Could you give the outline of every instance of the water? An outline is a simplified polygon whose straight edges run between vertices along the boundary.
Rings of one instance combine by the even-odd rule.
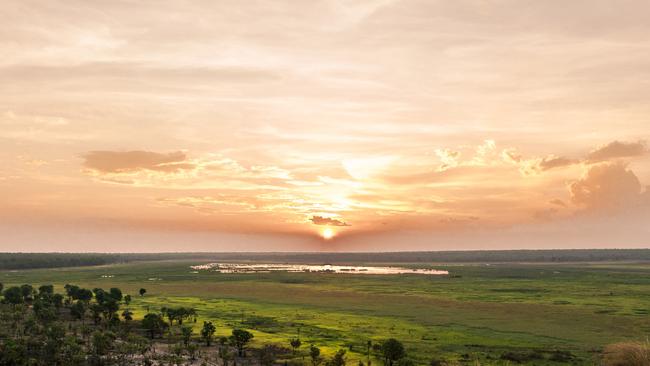
[[[377,275],[404,274],[437,275],[448,275],[448,271],[431,269],[416,269],[390,266],[386,267],[374,266],[344,266],[327,264],[323,265],[289,264],[252,264],[230,263],[210,263],[200,265],[190,266],[194,271],[205,270],[221,273],[261,273],[280,272],[335,273]]]

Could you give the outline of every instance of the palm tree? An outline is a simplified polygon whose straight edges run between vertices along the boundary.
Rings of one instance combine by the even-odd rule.
[[[299,338],[295,338],[290,340],[290,344],[293,350],[293,354],[295,355],[297,349],[301,346],[301,342]]]

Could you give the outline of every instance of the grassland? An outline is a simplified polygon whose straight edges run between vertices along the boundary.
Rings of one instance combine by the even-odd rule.
[[[0,281],[7,285],[27,283],[40,284],[51,283],[60,288],[68,282],[87,287],[119,287],[135,297],[132,306],[138,319],[149,309],[179,305],[195,307],[200,315],[196,328],[205,319],[214,320],[218,326],[218,334],[227,335],[234,326],[253,330],[256,344],[275,342],[287,345],[289,339],[299,335],[304,344],[315,343],[329,355],[339,348],[347,348],[350,360],[364,359],[367,339],[377,341],[390,337],[402,340],[412,358],[419,364],[427,364],[431,358],[443,358],[499,365],[508,363],[500,357],[507,353],[522,354],[536,351],[543,359],[534,361],[535,365],[556,365],[561,363],[549,360],[555,350],[569,351],[576,357],[571,363],[589,365],[594,364],[600,350],[606,344],[624,340],[645,340],[650,330],[650,263],[517,264],[412,265],[450,270],[450,276],[396,275],[370,275],[307,273],[220,274],[207,271],[194,272],[188,267],[200,261],[176,261],[139,262],[91,267],[5,271],[0,272]],[[144,297],[135,296],[141,286],[148,290]]]

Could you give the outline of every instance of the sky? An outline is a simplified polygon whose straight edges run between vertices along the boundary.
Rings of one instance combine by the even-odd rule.
[[[155,1],[7,0],[0,7],[0,251],[91,251],[124,252],[196,251],[369,251],[563,248],[650,248],[650,102],[650,1],[474,0]]]

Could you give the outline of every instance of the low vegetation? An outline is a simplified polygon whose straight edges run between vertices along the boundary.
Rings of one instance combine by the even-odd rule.
[[[448,269],[450,276],[394,275],[365,275],[318,273],[285,273],[226,274],[209,271],[195,271],[189,266],[204,263],[193,261],[150,261],[77,268],[0,271],[0,282],[5,283],[0,296],[0,365],[172,365],[356,365],[527,365],[546,366],[569,365],[632,365],[644,343],[631,347],[629,342],[646,339],[649,326],[650,266],[643,263],[420,265],[406,263],[399,266]],[[47,358],[53,351],[61,356]]]
[[[216,345],[212,343],[217,327],[210,321],[204,321],[199,335],[194,334],[193,327],[183,325],[184,321],[198,322],[196,309],[181,307],[161,307],[159,312],[147,312],[139,322],[133,319],[129,306],[131,297],[115,287],[105,290],[101,288],[87,289],[75,285],[65,284],[65,294],[55,293],[53,285],[42,285],[36,289],[30,284],[9,287],[3,291],[0,283],[2,298],[0,306],[0,321],[2,326],[0,334],[0,366],[43,365],[67,366],[80,365],[209,365],[248,364],[273,365],[281,361],[285,363],[302,364],[305,358],[305,352],[299,352],[302,343],[298,337],[286,341],[293,351],[280,344],[266,344],[259,348],[248,350],[247,346],[255,336],[249,330],[233,328],[229,337],[221,337]],[[406,352],[400,341],[390,338],[377,347],[386,364],[390,366],[396,363],[405,365]],[[346,350],[340,349],[330,358],[324,359],[319,348],[312,344],[308,351],[311,365],[341,366],[346,365]]]
[[[604,354],[604,359],[603,366],[646,366],[650,365],[650,343],[647,341],[643,343],[637,342],[625,342],[612,344],[605,347]]]

